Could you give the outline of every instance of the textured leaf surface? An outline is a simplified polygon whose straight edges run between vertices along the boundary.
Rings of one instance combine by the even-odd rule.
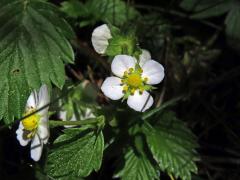
[[[73,34],[70,27],[68,25],[63,19],[59,18],[55,7],[52,5],[42,1],[28,0],[11,0],[9,1],[2,1],[0,9],[0,119],[4,119],[6,123],[11,123],[15,117],[19,118],[22,115],[26,101],[29,95],[31,90],[39,88],[41,84],[49,84],[52,82],[59,87],[63,86],[65,78],[64,66],[63,61],[68,62],[68,63],[73,61],[74,57],[72,49],[67,39]]]
[[[159,118],[161,118],[158,124],[153,127],[146,123],[145,126],[144,131],[146,135],[148,144],[154,158],[158,162],[159,166],[162,171],[166,171],[176,177],[179,177],[184,180],[191,180],[191,172],[197,173],[197,168],[195,162],[198,158],[195,148],[199,145],[197,145],[195,136],[191,132],[191,131],[186,128],[182,122],[177,119],[173,113],[169,112],[170,113],[166,113]]]
[[[80,22],[80,26],[86,26],[84,25],[94,24],[98,21],[102,21],[113,24],[114,25],[121,25],[125,23],[129,20],[132,20],[138,16],[138,12],[133,8],[125,3],[124,1],[120,0],[89,0],[84,4],[80,2],[77,0],[70,0],[72,1],[62,3],[62,10],[66,13],[71,17],[75,18],[77,17],[84,18],[88,18],[88,20],[86,21],[82,21]]]
[[[148,159],[147,157],[136,153],[132,148],[129,148],[127,152],[124,157],[125,161],[125,165],[124,166],[115,176],[120,178],[123,180],[151,180],[158,179],[159,177],[159,173]]]
[[[85,131],[81,129],[76,128],[74,129],[67,129],[63,132],[66,133],[56,139],[54,143],[54,147],[51,153],[48,158],[47,173],[54,177],[63,177],[68,175],[82,177],[88,176],[93,170],[97,171],[100,168],[102,160],[104,145],[104,140],[102,132],[98,135],[92,131],[90,132],[86,130]]]

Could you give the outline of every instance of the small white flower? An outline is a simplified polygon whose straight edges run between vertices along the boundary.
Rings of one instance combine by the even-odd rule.
[[[151,89],[153,85],[160,83],[164,77],[164,70],[163,66],[159,63],[153,60],[146,58],[150,58],[150,53],[146,54],[143,50],[143,54],[139,57],[139,63],[134,57],[126,55],[119,55],[115,56],[111,65],[111,70],[115,76],[108,77],[103,83],[101,89],[106,96],[113,100],[117,100],[123,98],[127,98],[127,104],[134,110],[143,112],[151,107],[153,103],[153,99],[151,95],[146,91]]]
[[[109,27],[105,24],[102,25],[95,28],[92,34],[92,36],[91,40],[94,48],[96,52],[98,52],[100,54],[104,54],[108,46],[109,45],[108,40],[112,38],[112,37]]]
[[[34,91],[32,92],[28,99],[26,104],[24,116],[31,114],[36,111],[37,112],[32,115],[27,117],[19,123],[19,127],[16,132],[18,141],[22,146],[26,146],[30,141],[31,143],[31,157],[34,161],[38,161],[40,158],[42,153],[43,145],[47,143],[48,141],[49,136],[48,115],[48,107],[42,108],[48,104],[49,104],[50,100],[47,87],[46,85],[42,85],[39,91],[40,92]],[[42,110],[38,111],[39,109],[43,108]]]
[[[91,118],[95,118],[97,116],[95,116],[90,108],[86,108],[85,111],[80,114],[80,120],[83,120]],[[59,118],[63,120],[63,121],[67,121],[67,112],[65,109],[64,111],[60,111],[59,116]],[[77,121],[76,115],[73,113],[73,114],[69,121]],[[66,125],[63,127],[67,128],[74,127],[74,125]]]

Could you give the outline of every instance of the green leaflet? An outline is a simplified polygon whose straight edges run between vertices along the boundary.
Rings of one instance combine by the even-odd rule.
[[[159,165],[160,169],[176,177],[179,177],[184,180],[191,180],[191,172],[197,173],[197,167],[194,161],[199,160],[195,149],[198,147],[195,136],[191,132],[191,131],[186,128],[182,122],[178,120],[172,112],[168,112],[163,114],[160,118],[159,123],[153,127],[149,124],[146,121],[144,125],[143,131],[146,135],[147,143],[153,155],[153,157]]]
[[[67,95],[68,96],[66,96],[60,100],[60,107],[61,111],[66,112],[66,117],[63,119],[68,120],[70,120],[74,114],[77,120],[81,120],[87,118],[91,118],[96,112],[96,106],[97,91],[95,85],[91,83],[87,83],[84,81],[85,82],[79,84],[74,87],[74,90],[71,91],[67,93],[69,86],[73,86],[73,84],[69,81],[67,81],[64,86],[62,90],[64,94],[66,91]],[[59,107],[55,109],[59,110]]]
[[[72,1],[64,2],[63,1],[61,10],[71,17],[74,18],[80,17],[79,18],[87,19],[88,20],[83,20],[79,23],[80,27],[89,25],[94,24],[98,21],[102,21],[108,23],[118,26],[119,26],[125,23],[130,20],[132,20],[138,16],[139,14],[135,9],[125,3],[124,1],[120,0],[89,0],[84,4],[75,0],[70,0]]]
[[[183,0],[180,6],[184,9],[193,12],[192,18],[207,18],[221,15],[227,12],[231,9],[233,4],[233,0],[210,0],[212,1],[206,0],[200,0],[202,1],[196,0]]]
[[[123,180],[150,180],[159,179],[159,173],[152,164],[146,156],[136,153],[136,151],[132,148],[130,147],[124,156],[125,164],[123,168],[118,172],[116,173],[114,177],[120,178]]]
[[[48,158],[47,170],[47,174],[48,174],[54,177],[63,177],[69,175],[79,177],[87,177],[94,169],[95,171],[99,170],[102,162],[103,153],[104,145],[104,138],[102,132],[98,134],[93,131],[86,130],[83,128],[73,128],[64,130],[64,134],[60,136],[56,139],[54,143],[54,147]]]
[[[8,1],[2,1],[0,8],[0,103],[0,119],[4,119],[5,123],[11,123],[14,119],[14,117],[21,118],[26,102],[31,90],[39,88],[41,84],[48,84],[53,83],[60,88],[64,85],[65,77],[64,66],[63,62],[72,63],[74,58],[73,50],[67,39],[73,37],[73,32],[67,23],[59,17],[55,6],[42,1],[32,0],[12,0]]]
[[[239,35],[240,27],[240,3],[236,0],[213,0],[215,1],[204,0],[200,1],[196,0],[185,0],[181,3],[181,7],[189,11],[191,11],[194,13],[189,17],[198,19],[215,17],[218,16],[222,15],[227,12],[226,20],[225,18],[225,23],[226,27],[225,30],[227,37],[231,40],[237,39],[238,41],[240,38],[240,33]]]
[[[233,39],[237,39],[237,43],[240,39],[240,33],[239,35],[240,29],[240,5],[236,5],[228,14],[228,15],[225,20],[226,28],[226,34],[227,34],[229,38]]]

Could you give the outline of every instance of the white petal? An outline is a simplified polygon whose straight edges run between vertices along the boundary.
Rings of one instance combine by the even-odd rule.
[[[142,53],[139,58],[140,62],[139,60],[139,63],[141,67],[148,61],[151,60],[151,55],[149,51],[144,49],[142,49]]]
[[[130,95],[128,98],[127,103],[129,106],[130,107],[136,111],[144,112],[145,111],[151,107],[153,103],[153,99],[151,95],[146,91],[145,91],[141,94],[140,95],[139,91],[137,91],[133,94],[135,95]]]
[[[20,121],[19,126],[16,132],[17,136],[17,138],[19,142],[21,145],[21,146],[25,146],[29,143],[30,139],[24,139],[24,135],[23,132],[24,134],[22,122],[21,123]]]
[[[124,95],[122,91],[123,91],[123,87],[119,84],[121,84],[121,79],[116,77],[109,77],[107,78],[106,78],[101,87],[102,92],[103,90],[104,95],[108,97],[113,100],[117,100],[123,97],[123,95]]]
[[[38,96],[39,102],[37,108],[38,109],[40,109],[45,106],[49,104],[50,103],[50,99],[48,90],[47,85],[42,85],[39,91]],[[38,112],[39,114],[43,116],[47,114],[48,112],[48,107],[45,108]]]
[[[98,52],[100,54],[104,54],[106,50],[109,43],[108,44],[108,40],[112,38],[110,30],[106,24],[102,24],[104,25],[99,26],[93,30],[92,36],[91,40],[94,48],[96,52]]]
[[[144,78],[146,77],[148,79],[147,84],[153,85],[156,84],[160,83],[163,80],[164,76],[164,70],[163,66],[159,63],[153,60],[150,60],[148,61],[144,64],[142,68],[143,70],[142,77]]]
[[[30,95],[27,101],[26,108],[26,109],[30,109],[37,108],[38,100],[38,98],[36,90],[34,90]]]
[[[36,134],[33,139],[31,143],[31,158],[35,161],[39,161],[40,158],[42,153],[43,145],[43,144],[39,136]]]
[[[116,56],[115,56],[112,62],[111,67],[112,72],[117,76],[121,77],[123,76],[125,71],[126,71],[130,68],[135,68],[136,60],[132,56],[124,55],[118,55]]]
[[[37,132],[40,138],[43,142],[45,145],[48,141],[49,136],[50,132],[49,134],[49,129],[48,124],[44,122],[40,122],[40,124],[39,124]]]

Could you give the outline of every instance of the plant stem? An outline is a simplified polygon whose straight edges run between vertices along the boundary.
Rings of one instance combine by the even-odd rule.
[[[101,125],[104,124],[104,120],[105,121],[103,116],[100,116],[96,118],[91,118],[83,120],[73,121],[67,121],[53,120],[49,120],[49,125],[52,127],[60,126],[69,125],[79,126],[91,124]]]

